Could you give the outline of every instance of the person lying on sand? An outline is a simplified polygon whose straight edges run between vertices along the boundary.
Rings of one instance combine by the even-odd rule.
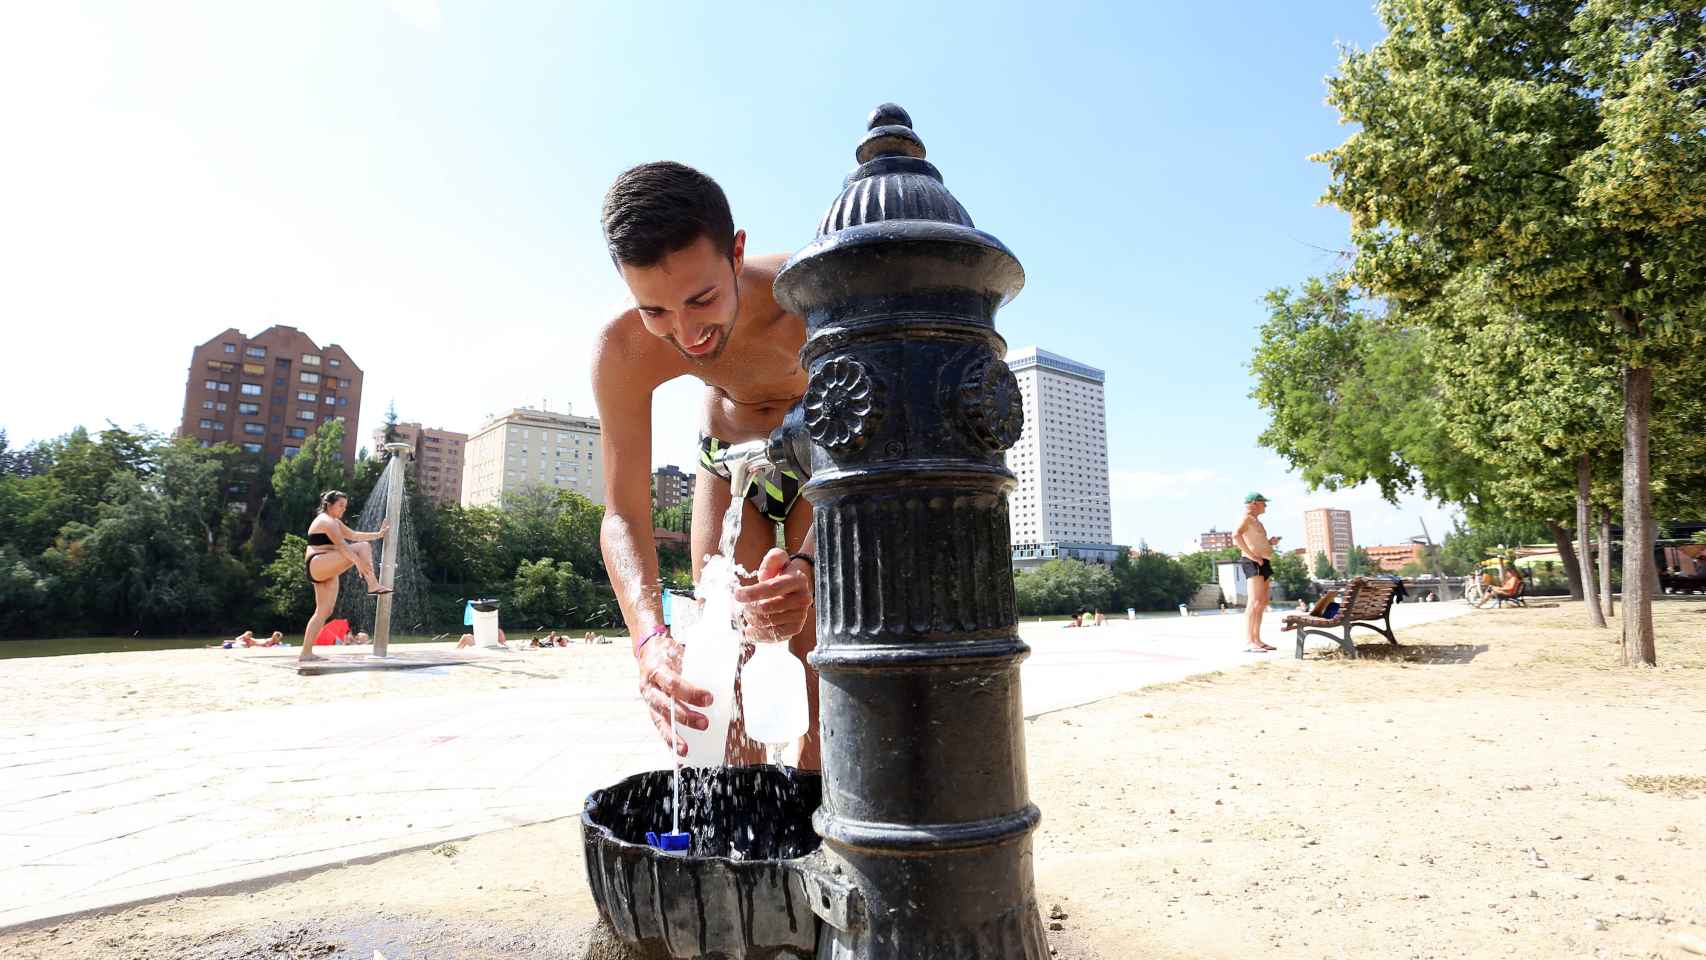
[[[266,640],[256,640],[252,631],[247,630],[222,646],[226,649],[237,647],[274,647],[280,644],[283,636],[281,632],[275,631]]]

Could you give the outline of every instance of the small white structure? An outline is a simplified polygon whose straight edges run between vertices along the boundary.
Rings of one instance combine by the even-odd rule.
[[[472,628],[476,647],[483,649],[501,649],[499,626],[499,612],[496,604],[474,603]]]
[[[1224,597],[1229,605],[1242,606],[1248,602],[1248,581],[1240,562],[1235,560],[1216,562],[1217,581]]]

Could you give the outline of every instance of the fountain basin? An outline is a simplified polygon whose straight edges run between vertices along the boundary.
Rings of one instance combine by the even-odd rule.
[[[680,958],[723,957],[732,960],[815,956],[819,923],[810,903],[803,862],[821,844],[811,820],[822,799],[820,775],[769,766],[682,769],[682,830],[693,834],[692,847],[685,856],[656,850],[645,841],[647,832],[663,833],[671,830],[673,813],[673,770],[642,772],[589,795],[580,821],[589,883],[601,916],[619,938],[646,951]]]

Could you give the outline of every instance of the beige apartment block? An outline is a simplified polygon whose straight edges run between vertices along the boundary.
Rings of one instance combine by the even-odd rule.
[[[571,489],[602,505],[605,498],[600,425],[598,419],[523,406],[493,418],[469,436],[463,447],[461,505],[466,506],[501,506],[505,496],[528,488]]]
[[[393,426],[396,442],[410,444],[414,460],[410,468],[419,490],[436,503],[460,503],[465,449],[468,434],[434,428],[425,428],[420,422],[399,422]],[[386,443],[385,428],[373,431],[373,452],[378,456]]]
[[[1354,543],[1350,511],[1331,508],[1316,508],[1305,511],[1305,526],[1306,564],[1312,571],[1316,555],[1325,553],[1335,569],[1342,572],[1347,568],[1350,549]]]

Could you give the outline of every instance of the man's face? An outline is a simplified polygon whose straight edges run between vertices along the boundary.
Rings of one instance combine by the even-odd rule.
[[[701,236],[689,246],[672,253],[653,266],[643,268],[619,263],[619,271],[633,296],[644,325],[650,333],[671,343],[690,361],[704,362],[717,358],[725,348],[736,321],[739,297],[738,280],[744,257],[744,231],[735,232],[731,256],[722,256],[709,236]]]
[[[1254,500],[1249,505],[1249,509],[1252,516],[1259,516],[1266,512],[1267,502],[1263,500]]]

